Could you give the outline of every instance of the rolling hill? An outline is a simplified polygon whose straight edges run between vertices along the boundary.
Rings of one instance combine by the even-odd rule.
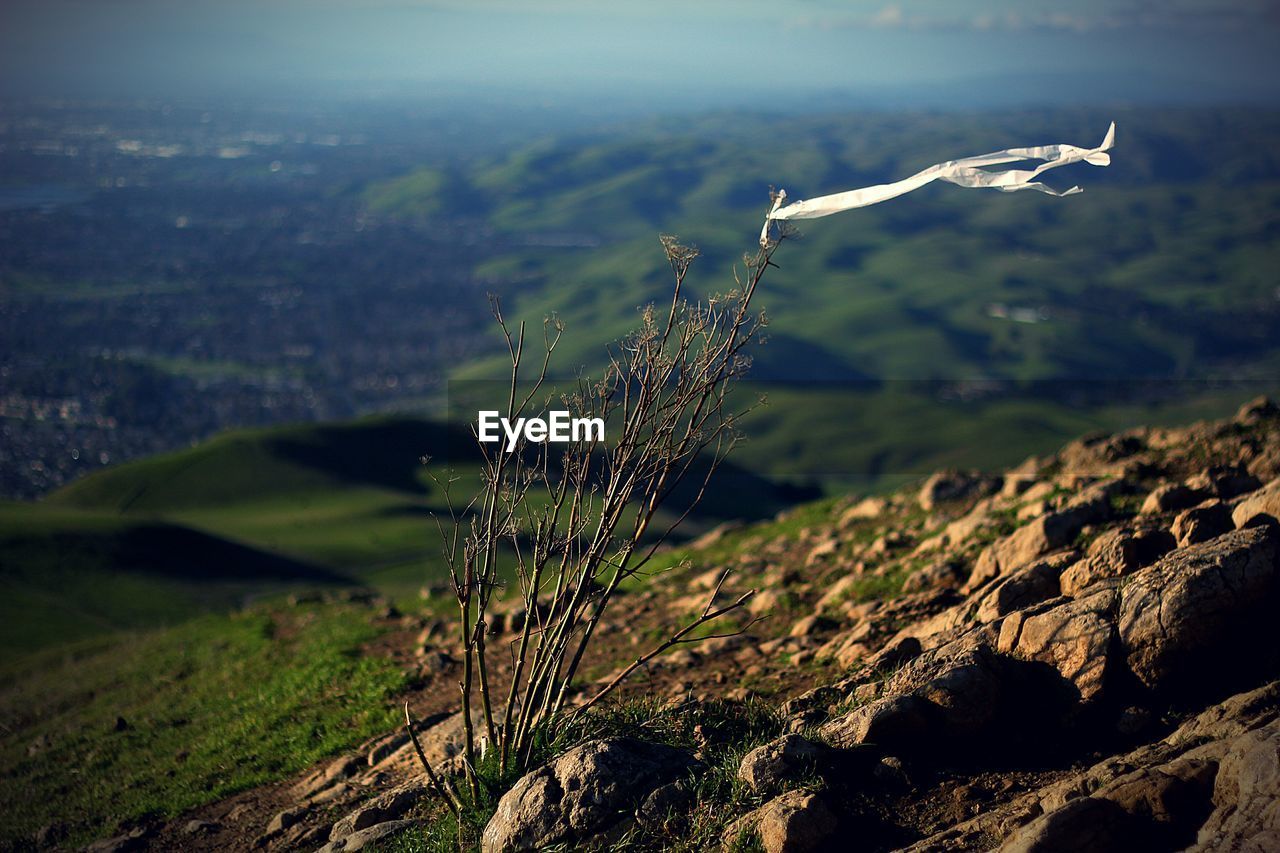
[[[4,599],[2,644],[10,650],[28,649],[117,629],[172,623],[204,610],[235,608],[250,599],[300,588],[370,586],[393,599],[412,599],[425,581],[441,579],[444,571],[431,513],[448,514],[442,494],[429,475],[443,476],[450,465],[458,465],[457,495],[475,489],[474,446],[462,429],[414,417],[381,417],[346,423],[229,432],[195,448],[109,468],[76,482],[35,504],[9,503],[0,508],[0,584]],[[719,487],[699,508],[683,532],[688,536],[728,519],[766,517],[815,492],[778,485],[731,464],[718,471]],[[420,463],[423,455],[432,457],[430,472]]]
[[[1008,453],[1044,450],[1085,430],[1186,418],[1190,402],[1207,414],[1226,415],[1232,403],[1213,403],[1216,382],[1246,380],[1230,400],[1273,389],[1280,371],[1277,220],[1280,183],[1280,143],[1280,112],[1238,109],[1169,110],[1119,108],[1111,110],[1016,111],[973,115],[860,113],[802,117],[761,113],[688,117],[540,141],[452,176],[447,189],[417,172],[366,187],[362,199],[376,215],[432,230],[450,215],[478,217],[495,229],[495,253],[475,270],[479,280],[508,301],[506,313],[533,321],[555,312],[570,330],[559,351],[563,375],[601,364],[602,345],[633,327],[639,306],[667,298],[670,277],[656,239],[658,232],[677,233],[704,252],[689,280],[701,295],[731,287],[731,267],[759,230],[771,183],[801,198],[903,177],[935,161],[1013,145],[1053,141],[1095,143],[1111,118],[1119,123],[1118,145],[1108,170],[1079,166],[1052,175],[1057,185],[1084,184],[1085,194],[1061,200],[932,186],[892,203],[802,225],[802,240],[782,248],[758,298],[770,314],[769,343],[757,350],[753,376],[786,411],[764,416],[738,460],[773,477],[830,483],[832,471],[858,482],[929,470],[952,459],[996,465],[1017,461]],[[500,376],[497,359],[459,365],[455,380]],[[864,431],[833,443],[832,430],[853,419]],[[911,405],[873,403],[884,383]],[[905,444],[900,414],[907,410],[916,419]],[[955,399],[971,399],[976,386],[980,403],[956,410]],[[1026,435],[1022,425],[1031,409],[1039,426]],[[881,448],[896,462],[877,464]],[[449,202],[434,212],[429,197]]]

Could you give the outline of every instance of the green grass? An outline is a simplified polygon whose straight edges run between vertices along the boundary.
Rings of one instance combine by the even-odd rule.
[[[361,487],[371,487],[423,496],[430,492],[418,460],[425,454],[445,458],[457,437],[442,426],[420,419],[387,417],[345,423],[234,431],[187,450],[165,454],[110,468],[78,480],[47,498],[50,504],[126,512],[172,513],[176,510],[211,507],[273,497]]]
[[[112,833],[132,820],[173,817],[186,810],[303,769],[323,757],[397,724],[392,696],[406,685],[406,676],[388,660],[360,655],[360,647],[380,633],[367,609],[333,605],[280,610],[258,608],[231,616],[206,616],[169,629],[90,642],[23,658],[0,671],[4,691],[0,703],[0,803],[0,843],[14,844],[50,822],[62,822],[72,845]]]
[[[159,521],[55,506],[0,503],[0,646],[10,655],[114,631],[173,624],[203,612],[235,609],[247,596],[276,594],[291,588],[340,585],[349,581],[316,565],[260,551],[191,528]]]

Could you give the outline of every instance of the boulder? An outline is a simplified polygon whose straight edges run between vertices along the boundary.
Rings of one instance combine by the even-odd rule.
[[[1268,631],[1277,597],[1277,533],[1267,526],[1230,532],[1216,539],[1175,551],[1154,565],[1133,575],[1121,593],[1118,624],[1121,643],[1129,666],[1140,682],[1150,688],[1189,687],[1212,681],[1245,663],[1253,667],[1264,665],[1257,657],[1275,653],[1274,637]]]
[[[1280,721],[1274,721],[1268,725],[1246,733],[1235,739],[1219,764],[1212,797],[1213,810],[1199,830],[1197,843],[1191,850],[1244,850],[1257,851],[1280,850],[1280,725]]]
[[[147,849],[151,833],[146,827],[137,827],[121,835],[106,839],[93,842],[84,848],[84,853],[129,853]]]
[[[999,488],[1001,484],[1001,479],[988,477],[978,472],[951,470],[942,470],[931,475],[922,486],[918,496],[918,502],[921,508],[930,513],[941,504],[990,493]]]
[[[789,631],[789,637],[807,637],[831,632],[839,627],[839,623],[828,617],[818,614],[812,614],[798,620]]]
[[[975,644],[959,649],[943,648],[912,661],[890,679],[882,696],[826,723],[818,731],[830,745],[843,748],[863,743],[873,743],[892,752],[920,752],[948,741],[959,743],[984,733],[1002,706],[1004,681],[1001,662],[986,645]]]
[[[836,817],[819,796],[809,792],[797,790],[782,794],[731,824],[722,838],[725,849],[733,849],[744,834],[755,832],[762,848],[767,853],[806,853],[828,847],[838,825]]]
[[[1082,850],[1100,851],[1165,850],[1184,849],[1195,840],[1197,828],[1207,814],[1217,766],[1214,761],[1182,757],[1165,765],[1141,768],[1123,776],[1091,795],[1074,799],[1034,820],[1013,834],[1000,849],[1004,853],[1046,853]]]
[[[1276,848],[1268,834],[1268,808],[1273,808],[1277,798],[1265,780],[1278,764],[1275,756],[1245,746],[1251,740],[1267,741],[1274,737],[1280,698],[1280,682],[1274,682],[1215,704],[1185,722],[1164,739],[1103,760],[1003,804],[986,808],[972,819],[947,827],[905,849],[913,853],[990,849],[993,839],[1007,839],[1005,850],[1132,850],[1165,849],[1266,851]],[[1242,788],[1232,787],[1231,754],[1255,755],[1257,771]],[[1197,837],[1194,826],[1203,820]],[[1242,818],[1232,825],[1233,815]]]
[[[890,696],[876,699],[822,725],[819,732],[824,740],[835,747],[847,748],[864,743],[873,743],[891,748],[895,744],[909,744],[924,736],[930,729],[929,707],[927,703],[910,694],[902,696]]]
[[[1156,515],[1184,509],[1197,505],[1204,500],[1207,496],[1203,491],[1197,490],[1180,483],[1166,483],[1155,488],[1146,498],[1139,511],[1139,515]]]
[[[265,832],[269,835],[275,835],[293,826],[303,819],[310,809],[306,804],[287,808],[276,814],[268,824]]]
[[[636,811],[635,816],[637,823],[649,832],[660,833],[667,831],[668,822],[680,812],[685,809],[694,797],[694,792],[684,779],[659,786],[647,796]]]
[[[907,577],[903,585],[903,592],[916,592],[933,589],[949,589],[958,588],[964,579],[961,573],[961,566],[958,562],[951,560],[944,560],[931,563],[915,571]]]
[[[748,752],[740,764],[737,775],[754,793],[771,793],[780,790],[785,782],[812,774],[829,755],[830,749],[796,734],[787,734]]]
[[[1241,465],[1210,466],[1187,480],[1185,484],[1193,489],[1210,494],[1224,500],[1228,500],[1258,489],[1262,484]]]
[[[993,543],[980,554],[974,569],[963,591],[972,591],[996,577],[1016,570],[1044,555],[1072,544],[1086,525],[1107,520],[1111,513],[1110,497],[1121,488],[1117,483],[1105,483],[1089,487],[1069,502],[1063,509],[1043,515]]]
[[[1238,529],[1263,523],[1280,524],[1280,479],[1276,479],[1236,505],[1232,513],[1232,521]]]
[[[999,651],[1022,659],[1042,662],[1053,666],[1064,679],[1072,684],[1083,702],[1093,701],[1102,693],[1109,666],[1115,630],[1113,615],[1118,593],[1113,585],[1101,587],[1077,599],[1060,599],[1041,608],[1014,613],[1002,623],[998,646]]]
[[[1076,552],[1065,552],[1035,561],[1025,568],[999,579],[983,594],[976,611],[976,618],[981,622],[992,622],[1010,613],[1058,596],[1061,592],[1059,578],[1065,568],[1074,563]]]
[[[594,837],[617,827],[654,789],[685,774],[697,762],[682,750],[623,737],[616,737],[584,742],[521,778],[502,798],[484,831],[481,846],[485,852],[535,850],[567,842],[580,845]]]
[[[833,836],[837,823],[835,816],[817,795],[804,791],[793,791],[782,795],[768,803],[760,809],[757,830],[762,845],[766,853],[806,853],[820,848]]]
[[[1073,596],[1099,581],[1129,574],[1154,562],[1175,547],[1174,535],[1155,527],[1122,528],[1104,532],[1090,543],[1083,559],[1063,572],[1061,578],[1061,594]]]
[[[1184,510],[1176,516],[1169,531],[1175,539],[1178,547],[1204,542],[1230,531],[1233,527],[1233,521],[1230,509],[1221,500],[1213,499],[1199,506]]]
[[[843,511],[837,524],[842,528],[850,526],[858,522],[879,517],[887,511],[888,503],[883,497],[867,497]]]

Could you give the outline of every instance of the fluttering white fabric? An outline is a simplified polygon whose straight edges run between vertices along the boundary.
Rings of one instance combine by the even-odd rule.
[[[761,244],[765,245],[769,237],[770,223],[776,220],[811,219],[879,203],[910,192],[936,180],[942,180],[964,187],[997,189],[1007,192],[1034,190],[1058,197],[1072,195],[1083,191],[1076,185],[1064,191],[1058,191],[1034,180],[1048,170],[1083,161],[1096,166],[1110,165],[1110,155],[1106,152],[1114,146],[1115,126],[1113,121],[1100,145],[1089,149],[1065,144],[1058,144],[1008,149],[936,164],[900,181],[861,188],[783,205],[787,197],[785,190],[780,190],[761,232]],[[981,167],[1037,159],[1045,162],[1033,169],[987,170]]]

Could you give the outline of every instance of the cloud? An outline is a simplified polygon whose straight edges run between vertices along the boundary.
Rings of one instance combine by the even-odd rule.
[[[785,22],[789,29],[956,31],[991,32],[1059,32],[1082,33],[1131,30],[1163,30],[1198,33],[1232,31],[1262,28],[1280,29],[1280,11],[1269,0],[1129,0],[1125,2],[1080,3],[1072,11],[1065,11],[1053,4],[1033,3],[968,2],[933,3],[917,2],[891,3],[869,12],[853,14],[842,13],[810,14],[791,17]]]

